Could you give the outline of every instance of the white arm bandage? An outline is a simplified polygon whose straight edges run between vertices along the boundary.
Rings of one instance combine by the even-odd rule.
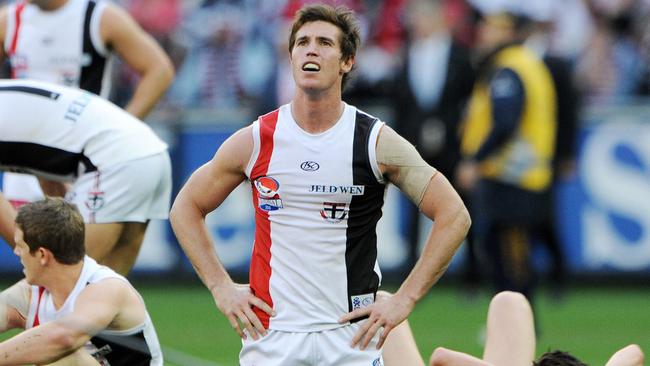
[[[432,178],[437,171],[425,162],[415,148],[415,147],[389,127],[384,125],[380,132],[377,143],[377,160],[379,164],[385,166],[385,171],[390,181],[409,197],[409,199],[419,207],[427,187]]]
[[[26,318],[29,312],[29,308],[31,295],[31,289],[29,284],[27,284],[25,280],[22,280],[0,293],[0,304],[4,304],[9,307],[13,308],[20,313],[23,318]],[[4,319],[6,319],[6,315],[5,313]]]
[[[8,324],[7,310],[7,306],[0,298],[0,332],[5,332],[3,331],[7,330]]]

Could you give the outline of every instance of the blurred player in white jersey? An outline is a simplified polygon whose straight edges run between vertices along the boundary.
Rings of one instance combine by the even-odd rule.
[[[171,222],[182,247],[213,296],[217,305],[243,339],[240,365],[378,365],[382,363],[381,348],[390,331],[408,317],[417,302],[442,275],[469,228],[470,218],[462,201],[444,176],[423,161],[413,146],[376,118],[341,101],[342,89],[355,62],[355,54],[360,41],[358,26],[352,11],[322,5],[307,5],[297,12],[290,37],[289,52],[296,89],[293,100],[232,135],[219,149],[214,158],[194,173],[178,195],[171,213]],[[435,223],[419,261],[395,295],[384,301],[374,301],[382,278],[377,263],[376,224],[381,216],[385,189],[388,183],[396,184]],[[219,261],[204,221],[207,214],[217,208],[232,191],[245,180],[251,184],[256,221],[256,231],[250,271],[250,284],[235,284]]]
[[[163,366],[163,359],[156,333],[142,298],[123,276],[85,256],[83,219],[74,206],[59,198],[49,198],[25,205],[19,210],[16,220],[14,253],[19,257],[24,268],[25,280],[19,282],[0,295],[0,332],[15,328],[24,328],[24,332],[0,343],[0,366],[32,364],[79,365],[144,366]]]
[[[44,80],[62,85],[78,87],[108,99],[111,88],[113,52],[141,76],[132,98],[125,109],[139,119],[144,119],[172,82],[174,72],[171,61],[154,39],[141,29],[128,13],[109,1],[97,0],[37,0],[27,1],[17,0],[0,9],[0,66],[7,59],[12,78]],[[25,174],[6,173],[3,178],[3,187],[6,197],[16,206],[41,198],[43,194],[35,178]]]
[[[135,263],[149,219],[167,219],[171,189],[171,166],[166,144],[145,124],[113,104],[89,92],[42,82],[26,80],[0,80],[0,131],[0,170],[22,172],[36,175],[46,180],[58,191],[64,191],[67,200],[76,204],[86,223],[86,242],[88,255],[122,274],[127,274]],[[67,190],[66,183],[72,186]]]

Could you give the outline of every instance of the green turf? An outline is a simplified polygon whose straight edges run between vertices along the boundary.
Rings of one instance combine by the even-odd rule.
[[[650,294],[644,288],[616,288],[612,289],[572,288],[561,302],[552,301],[542,291],[536,306],[541,333],[538,343],[538,354],[548,349],[561,349],[571,351],[591,365],[603,365],[608,356],[619,347],[629,343],[639,343],[646,352],[650,352]],[[225,319],[217,310],[207,290],[198,286],[144,286],[136,284],[145,298],[163,346],[224,365],[236,365],[240,341]],[[421,351],[427,357],[436,345],[462,350],[478,356],[481,352],[480,334],[484,323],[489,295],[482,293],[471,301],[452,286],[447,285],[434,288],[427,297],[418,303],[410,318],[412,328]]]

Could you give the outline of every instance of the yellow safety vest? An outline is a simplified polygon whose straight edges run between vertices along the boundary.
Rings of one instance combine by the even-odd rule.
[[[557,124],[555,90],[552,78],[546,66],[533,52],[522,46],[517,45],[503,49],[495,55],[494,66],[498,69],[507,68],[513,70],[521,79],[525,93],[525,99],[520,123],[510,139],[503,145],[479,164],[482,177],[511,184],[527,190],[536,191],[543,191],[551,184],[552,176],[551,162],[553,157]],[[483,80],[475,85],[469,105],[468,114],[461,131],[461,151],[464,157],[471,158],[480,148],[489,134],[492,127],[492,110],[489,84],[489,80]]]

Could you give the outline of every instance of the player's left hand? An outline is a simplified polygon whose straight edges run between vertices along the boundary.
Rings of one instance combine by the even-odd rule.
[[[355,310],[345,315],[338,320],[340,324],[346,323],[357,318],[368,316],[368,319],[363,322],[358,331],[353,338],[350,345],[354,347],[358,345],[361,350],[365,349],[376,334],[381,329],[379,340],[376,348],[380,349],[383,345],[390,331],[396,327],[407,318],[414,307],[415,302],[407,297],[396,294],[392,296],[391,295],[377,295],[375,303],[365,308]]]

